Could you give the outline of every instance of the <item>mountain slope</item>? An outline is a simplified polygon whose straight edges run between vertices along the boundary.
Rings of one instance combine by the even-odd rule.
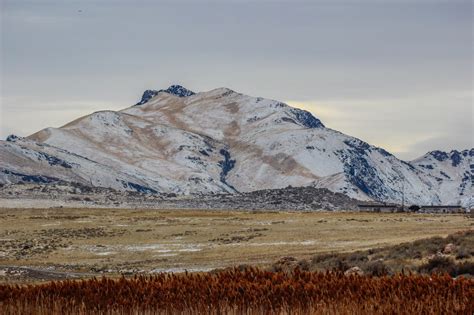
[[[447,159],[437,159],[430,153],[410,163],[402,161],[384,150],[326,127],[309,112],[294,108],[277,101],[244,95],[225,88],[196,93],[179,86],[172,86],[165,90],[148,90],[136,105],[118,112],[108,111],[97,112],[78,119],[60,128],[47,128],[24,139],[12,139],[8,142],[2,142],[0,148],[2,159],[0,170],[19,173],[26,171],[22,164],[37,163],[28,168],[28,174],[49,174],[54,177],[73,181],[92,182],[92,185],[132,190],[184,193],[247,192],[262,189],[271,189],[292,186],[314,186],[344,193],[352,197],[365,200],[371,199],[390,202],[401,202],[403,195],[407,203],[430,204],[469,202],[472,191],[470,167],[474,154],[474,150],[460,152]],[[48,149],[50,154],[74,165],[67,171],[30,157],[21,147],[25,147],[39,155]],[[0,182],[15,181],[15,175],[0,175]],[[6,163],[2,157],[15,155],[19,158],[10,157]],[[429,162],[434,165],[432,169],[425,166]],[[29,162],[15,163],[23,159]]]
[[[429,152],[423,156],[415,160],[411,161],[411,164],[422,172],[427,175],[426,177],[429,181],[428,185],[439,194],[441,200],[461,200],[465,207],[469,205],[474,206],[473,188],[474,176],[474,149],[460,151],[454,150],[450,152],[436,151]]]

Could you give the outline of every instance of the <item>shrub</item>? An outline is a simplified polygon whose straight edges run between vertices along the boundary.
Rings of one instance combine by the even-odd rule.
[[[466,249],[463,247],[461,248],[459,248],[456,255],[456,259],[463,259],[470,258],[471,256],[470,252]]]
[[[300,270],[305,271],[309,271],[310,269],[310,264],[307,260],[303,259],[304,260],[300,260],[297,264],[297,266]]]
[[[349,265],[345,260],[336,260],[336,262],[332,269],[335,271],[338,271],[343,272],[349,269],[354,266]]]
[[[364,262],[368,261],[368,258],[366,253],[360,252],[356,252],[348,254],[347,258],[346,258],[348,262],[355,263]]]
[[[464,262],[457,265],[457,275],[455,276],[462,275],[467,275],[465,274],[473,275],[474,277],[474,262]]]
[[[431,259],[426,263],[420,266],[419,268],[419,272],[426,273],[447,273],[451,275],[452,276],[456,276],[457,272],[457,267],[453,259],[451,258],[440,256],[435,256],[435,257]]]
[[[368,261],[367,252],[358,251],[351,253],[346,253],[334,254],[336,253],[323,254],[313,257],[311,261],[311,269],[319,269],[339,271],[344,271],[352,267],[361,265]]]
[[[311,261],[311,264],[318,264],[335,258],[341,255],[339,254],[332,253],[328,253],[326,254],[322,254],[314,256]]]
[[[392,273],[391,269],[387,266],[386,266],[384,262],[383,262],[379,260],[375,261],[372,261],[368,263],[364,266],[363,267],[364,272],[369,275],[376,276],[378,277],[387,275],[392,274]]]

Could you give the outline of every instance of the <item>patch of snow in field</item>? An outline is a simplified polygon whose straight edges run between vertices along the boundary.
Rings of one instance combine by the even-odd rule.
[[[169,249],[162,249],[160,250],[156,250],[153,252],[164,253],[168,253],[173,251]]]
[[[153,255],[154,258],[163,257],[169,257],[176,256],[179,254],[175,253],[164,253],[166,254]]]
[[[61,225],[61,222],[57,222],[53,223],[43,224],[41,226],[45,227],[48,226],[56,226]]]
[[[110,255],[117,254],[117,252],[111,251],[107,252],[99,252],[95,253],[96,255],[101,256],[106,256]]]
[[[187,271],[188,272],[207,272],[211,271],[215,269],[215,267],[192,267],[188,268],[178,267],[176,268],[157,268],[150,271],[150,273],[183,273]]]
[[[252,224],[259,225],[271,225],[273,224],[272,221],[258,221],[256,222],[252,222]]]
[[[285,241],[271,242],[251,243],[237,243],[227,244],[227,246],[254,246],[258,247],[263,246],[288,246],[286,245],[295,246],[301,245],[304,246],[309,246],[314,245],[318,242],[314,240],[306,240],[304,241],[290,241],[292,242]]]
[[[268,226],[266,225],[284,224],[293,223],[297,221],[293,219],[285,219],[284,221],[266,220],[259,221],[253,222],[246,222],[243,224],[251,226],[254,225],[261,225]]]
[[[201,248],[184,248],[186,249],[182,249],[176,250],[179,252],[195,252],[200,251],[203,249]]]
[[[157,251],[161,251],[161,252],[169,250],[170,251],[199,251],[206,245],[202,244],[185,244],[175,243],[171,243],[169,244],[156,244],[134,245],[128,245],[123,247],[124,250],[133,251],[145,251],[150,250]]]

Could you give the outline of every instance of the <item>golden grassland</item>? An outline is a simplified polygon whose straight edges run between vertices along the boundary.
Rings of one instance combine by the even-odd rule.
[[[281,257],[292,256],[298,259],[309,259],[317,254],[332,252],[350,252],[397,244],[435,236],[445,236],[458,231],[472,229],[474,220],[466,215],[398,214],[335,212],[300,212],[176,210],[92,209],[62,209],[0,209],[0,266],[26,266],[43,267],[54,266],[58,269],[96,274],[107,272],[118,274],[123,271],[150,272],[190,270],[202,271],[245,264],[264,267],[272,264]]]
[[[474,280],[468,277],[473,274],[474,240],[473,217],[464,215],[397,214],[336,212],[208,211],[204,210],[62,209],[0,209],[0,314],[290,314],[474,314]],[[34,271],[54,270],[49,275],[44,272],[38,277],[9,273],[16,266],[25,266]],[[362,267],[366,275],[343,272],[354,266]],[[48,281],[68,278],[72,274],[89,280]],[[417,275],[416,271],[431,272],[447,272],[451,274]],[[399,271],[410,264],[415,273]],[[450,253],[445,250],[448,242],[451,246]],[[179,273],[187,269],[195,273]],[[119,274],[131,274],[125,278]]]

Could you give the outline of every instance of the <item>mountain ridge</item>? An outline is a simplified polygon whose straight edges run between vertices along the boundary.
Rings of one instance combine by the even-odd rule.
[[[26,138],[9,138],[14,141],[1,142],[0,183],[17,182],[24,178],[11,173],[23,174],[25,169],[32,175],[55,175],[63,180],[67,179],[117,189],[186,194],[195,193],[248,192],[260,189],[276,189],[288,186],[312,186],[344,193],[353,198],[397,203],[404,198],[409,202],[424,204],[457,203],[468,204],[473,202],[469,194],[472,190],[471,169],[474,149],[446,152],[434,150],[410,162],[400,160],[385,150],[326,127],[321,121],[310,113],[278,101],[245,95],[226,88],[220,88],[205,92],[195,93],[179,85],[173,85],[164,90],[146,90],[138,104],[119,111],[99,111],[75,120],[59,128],[46,128]],[[71,168],[58,171],[56,165],[49,165],[41,157],[42,152],[72,164]],[[19,157],[27,167],[20,167],[13,156]],[[108,171],[106,175],[101,169],[103,164]]]
[[[166,89],[156,90],[145,90],[140,101],[134,105],[142,105],[144,104],[159,93],[162,92],[178,96],[179,97],[185,97],[190,96],[196,94],[192,91],[187,89],[180,85],[171,85],[170,87]]]

